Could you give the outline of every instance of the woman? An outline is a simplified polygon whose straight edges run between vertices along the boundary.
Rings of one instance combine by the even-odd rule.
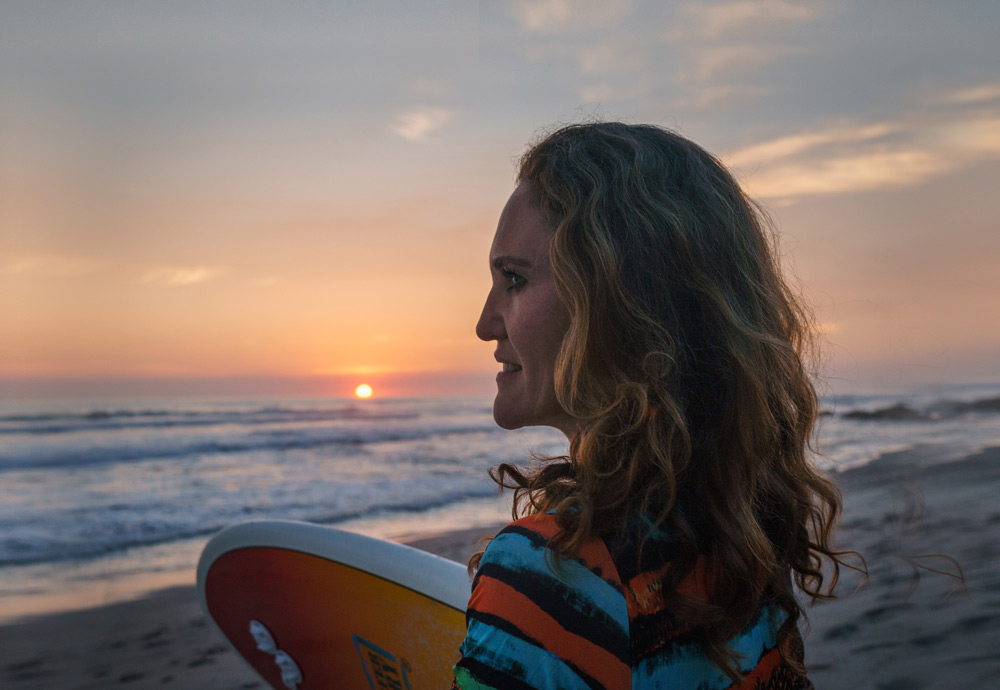
[[[793,595],[793,582],[811,598],[824,597],[822,558],[833,561],[831,590],[842,562],[831,547],[831,533],[841,505],[837,489],[808,464],[806,451],[817,413],[817,397],[803,362],[811,331],[805,312],[781,276],[777,255],[760,213],[721,164],[698,145],[654,126],[603,123],[563,127],[532,147],[521,161],[517,187],[502,213],[490,253],[493,283],[476,330],[481,339],[495,342],[499,372],[493,417],[505,429],[544,424],[564,431],[570,442],[568,457],[544,458],[531,472],[503,463],[492,477],[515,492],[514,520],[469,565],[477,569],[455,681],[459,688],[809,688],[797,625],[803,610]]]

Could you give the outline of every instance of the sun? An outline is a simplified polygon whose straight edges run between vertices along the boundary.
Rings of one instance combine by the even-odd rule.
[[[354,392],[356,397],[361,398],[369,398],[373,395],[373,390],[371,386],[367,384],[361,384],[356,387]]]

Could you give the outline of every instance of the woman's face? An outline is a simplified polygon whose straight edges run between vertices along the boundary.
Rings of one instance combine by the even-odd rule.
[[[549,248],[552,232],[526,185],[521,185],[514,191],[501,214],[490,252],[492,284],[476,329],[477,336],[485,341],[496,341],[495,359],[503,366],[497,377],[497,392],[493,409],[495,421],[506,430],[537,425],[552,426],[571,436],[574,422],[555,399],[554,374],[557,355],[570,321],[568,312],[558,297],[549,262]]]

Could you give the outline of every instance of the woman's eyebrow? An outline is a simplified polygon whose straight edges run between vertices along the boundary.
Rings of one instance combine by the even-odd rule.
[[[526,259],[510,256],[499,256],[491,260],[491,266],[498,271],[502,271],[505,266],[516,266],[524,268],[531,268],[533,263]]]

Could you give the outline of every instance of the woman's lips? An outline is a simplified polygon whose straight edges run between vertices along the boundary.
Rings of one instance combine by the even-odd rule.
[[[497,381],[507,378],[521,371],[521,367],[515,364],[503,362],[503,367],[501,371],[497,373]]]

